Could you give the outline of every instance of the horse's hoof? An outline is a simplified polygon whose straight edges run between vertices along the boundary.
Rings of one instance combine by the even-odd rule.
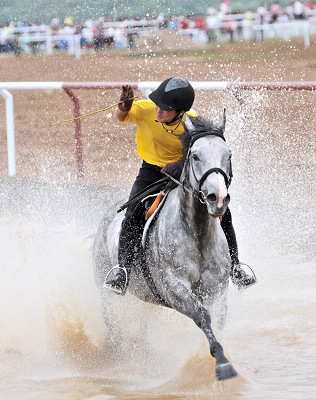
[[[234,378],[238,376],[238,374],[234,367],[233,367],[232,363],[228,362],[220,365],[215,366],[216,380],[220,381],[225,380],[226,380]]]

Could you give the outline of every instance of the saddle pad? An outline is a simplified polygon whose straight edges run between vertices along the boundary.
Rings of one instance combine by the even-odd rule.
[[[151,224],[151,223],[162,207],[169,193],[169,191],[165,192],[161,192],[160,194],[161,196],[161,200],[158,204],[158,205],[146,222],[143,232],[142,243],[142,247],[145,248],[145,244],[148,230]]]
[[[164,190],[162,190],[158,195],[151,206],[150,207],[147,212],[145,216],[145,221],[147,221],[149,217],[153,214],[158,207],[160,202],[161,201]]]

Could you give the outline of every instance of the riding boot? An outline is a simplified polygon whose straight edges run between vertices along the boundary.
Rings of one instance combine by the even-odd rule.
[[[241,263],[232,263],[230,274],[233,284],[239,288],[237,289],[247,288],[257,282],[256,275],[255,277],[254,273],[251,275],[246,273],[242,267],[240,266],[242,265],[246,265],[252,272],[252,270],[247,264]]]
[[[138,245],[141,238],[141,228],[137,219],[133,217],[126,218],[122,221],[121,230],[119,238],[118,251],[118,258],[119,264],[113,268],[118,268],[116,275],[112,280],[106,280],[105,287],[116,293],[124,295],[128,286],[131,267],[137,253]]]
[[[227,210],[222,219],[221,224],[223,230],[227,240],[228,245],[232,263],[231,267],[230,276],[233,284],[239,288],[246,288],[256,283],[257,281],[255,274],[250,275],[245,272],[241,266],[247,264],[240,263],[238,257],[238,247],[235,232],[233,227],[231,213],[228,207]],[[251,271],[253,270],[248,266]]]
[[[113,279],[109,280],[106,281],[104,287],[107,288],[115,293],[124,295],[126,291],[128,283],[130,271],[130,268],[121,267],[119,264],[112,268],[116,269],[117,267],[118,271]]]

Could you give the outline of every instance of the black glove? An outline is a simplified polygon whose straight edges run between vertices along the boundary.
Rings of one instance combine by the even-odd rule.
[[[123,85],[122,88],[122,92],[120,98],[120,104],[119,102],[118,107],[121,111],[126,112],[127,112],[131,109],[133,102],[133,100],[128,100],[133,97],[134,97],[134,94],[132,89],[130,85]]]
[[[163,171],[169,174],[170,174],[175,171],[178,162],[176,161],[177,162],[172,162],[168,163],[163,167]]]

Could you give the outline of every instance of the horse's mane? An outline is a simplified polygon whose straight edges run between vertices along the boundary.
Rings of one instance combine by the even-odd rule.
[[[190,147],[191,141],[198,136],[199,137],[207,136],[212,134],[223,135],[223,132],[211,121],[204,118],[200,116],[190,117],[193,126],[193,130],[188,129],[184,122],[181,122],[184,128],[184,132],[178,136],[182,144],[182,157],[178,160],[175,170],[170,174],[178,180],[183,169],[188,152]]]

